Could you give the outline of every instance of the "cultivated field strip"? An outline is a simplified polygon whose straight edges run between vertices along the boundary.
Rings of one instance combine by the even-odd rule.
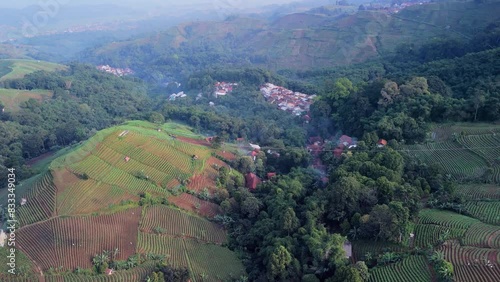
[[[147,208],[140,227],[141,231],[152,234],[157,227],[163,228],[168,235],[186,238],[193,238],[208,242],[219,244],[226,242],[226,232],[218,225],[200,217],[193,216],[178,210],[164,206],[156,206]]]
[[[356,241],[352,243],[352,249],[355,262],[356,261],[360,261],[365,259],[364,256],[369,253],[374,257],[385,252],[400,252],[406,249],[401,245],[380,241],[375,244],[371,241],[363,241],[359,240],[361,241]]]
[[[444,253],[445,259],[451,262],[454,267],[454,279],[458,282],[468,282],[472,281],[483,282],[483,281],[490,282],[496,282],[500,276],[500,264],[498,258],[498,250],[475,248],[477,247],[463,247],[456,241],[449,241],[439,248]]]
[[[113,166],[94,155],[90,155],[82,161],[71,166],[70,169],[81,174],[85,173],[91,178],[111,185],[115,185],[125,189],[132,194],[137,194],[143,192],[148,192],[165,193],[165,190],[145,180],[141,180],[130,174]]]
[[[405,147],[409,150],[408,154],[417,158],[428,164],[432,164],[436,163],[440,165],[447,174],[451,174],[454,179],[459,180],[475,179],[480,178],[484,175],[488,167],[488,164],[485,159],[474,153],[451,141],[447,142],[435,143],[430,143],[422,145],[412,145]]]
[[[462,195],[468,200],[500,200],[500,186],[496,185],[488,184],[466,184],[457,186],[457,192]]]
[[[462,240],[462,244],[470,246],[473,246],[485,248],[495,248],[500,249],[500,227],[486,224],[482,223],[478,223],[471,226],[466,232]]]
[[[497,225],[500,225],[500,201],[487,202],[475,201],[470,201],[465,204],[465,209],[467,213],[471,216],[480,220],[485,223]]]
[[[481,156],[487,160],[491,165],[495,162],[500,160],[500,136],[495,134],[486,134],[482,135],[473,135],[465,136],[458,138],[458,142]]]
[[[244,274],[244,268],[235,253],[224,247],[212,244],[203,243],[193,239],[172,237],[167,235],[148,234],[140,232],[138,246],[138,252],[143,253],[150,253],[166,255],[168,263],[176,267],[186,267],[190,268],[192,276],[198,281],[228,281],[232,279],[237,278]]]
[[[116,248],[120,249],[119,259],[125,259],[134,254],[137,243],[138,228],[141,212],[140,208],[129,209],[129,210],[110,215],[80,217],[54,218],[45,222],[34,224],[18,230],[18,247],[31,257],[35,264],[46,270],[51,267],[57,268],[61,266],[65,269],[72,270],[77,267],[88,268],[92,267],[91,260],[94,255],[100,253],[104,250],[111,250]]]
[[[467,216],[461,215],[453,212],[447,211],[429,209],[425,209],[420,211],[419,215],[419,219],[418,223],[425,224],[433,224],[448,227],[462,229],[467,229],[475,224],[480,223],[480,221]]]
[[[169,202],[174,204],[180,208],[191,212],[198,213],[203,216],[211,218],[216,215],[221,213],[220,209],[218,205],[207,201],[202,200],[197,197],[187,193],[184,193],[178,196],[172,196],[168,198]],[[199,205],[198,210],[195,206]]]
[[[424,256],[409,256],[401,261],[390,265],[376,268],[372,270],[369,281],[374,282],[425,282],[432,281],[431,274],[427,261]]]
[[[171,265],[175,267],[188,267],[188,261],[185,253],[185,249],[183,239],[164,235],[151,234],[147,233],[139,232],[139,235],[137,251],[139,253],[145,253],[162,254],[166,256],[166,261]]]
[[[31,187],[25,190],[25,194],[17,195],[17,200],[20,201],[23,197],[27,200],[26,204],[18,207],[17,212],[17,218],[21,226],[23,226],[49,218],[55,214],[56,200],[56,188],[53,182],[53,178],[51,173],[47,172],[33,183]]]
[[[118,271],[111,275],[104,275],[88,276],[73,274],[66,274],[63,276],[56,275],[58,276],[45,275],[45,281],[48,282],[112,282],[140,281],[146,281],[147,277],[155,270],[156,263],[152,262],[148,262],[129,270]]]
[[[445,227],[439,225],[431,224],[415,224],[414,230],[415,238],[415,246],[422,248],[426,248],[429,244],[434,245],[439,242],[440,237],[448,231],[448,239],[457,239],[463,237],[464,233],[465,233],[466,229],[453,228]]]
[[[117,186],[112,186],[103,182],[99,182],[93,179],[86,180],[81,180],[67,187],[63,191],[58,194],[58,215],[80,215],[87,214],[108,208],[112,204],[117,205],[123,200],[138,200],[139,197],[128,193],[123,189]]]

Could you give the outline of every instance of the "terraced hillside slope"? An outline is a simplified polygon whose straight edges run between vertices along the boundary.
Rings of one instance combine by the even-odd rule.
[[[160,125],[137,121],[132,121],[122,125],[103,130],[70,152],[54,159],[45,172],[21,183],[17,188],[18,250],[20,256],[20,281],[35,281],[43,276],[46,281],[144,281],[154,270],[159,259],[174,267],[184,267],[189,270],[192,281],[218,281],[237,278],[244,274],[244,269],[236,254],[223,245],[227,244],[226,231],[222,226],[207,219],[221,213],[212,196],[220,189],[216,185],[219,168],[226,167],[232,175],[242,176],[216,157],[219,152],[211,148],[210,143],[184,126],[172,123]],[[92,271],[101,253],[106,255],[109,265],[116,265],[117,273],[106,278]],[[0,202],[7,202],[7,191],[1,190]],[[13,278],[2,273],[0,280],[9,281]],[[7,257],[3,256],[0,262],[5,265]]]

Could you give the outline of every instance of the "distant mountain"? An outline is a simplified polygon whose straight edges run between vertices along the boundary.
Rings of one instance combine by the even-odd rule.
[[[86,52],[81,58],[96,63],[108,63],[120,66],[133,66],[140,68],[156,66],[163,71],[168,70],[175,72],[183,70],[190,66],[195,69],[209,65],[222,65],[227,63],[239,65],[252,64],[274,69],[305,69],[356,63],[383,58],[393,52],[395,48],[403,44],[418,46],[431,39],[440,38],[457,38],[470,37],[491,23],[499,20],[500,3],[450,2],[428,3],[401,8],[357,11],[357,7],[349,6],[328,6],[303,12],[285,15],[273,20],[256,19],[234,16],[218,22],[194,22],[182,24],[151,36],[107,44]]]

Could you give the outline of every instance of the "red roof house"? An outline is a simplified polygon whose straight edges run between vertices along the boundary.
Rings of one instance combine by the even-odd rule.
[[[334,156],[336,157],[340,157],[342,154],[345,146],[342,144],[341,144],[335,148],[334,151]]]
[[[126,156],[124,160],[126,161],[124,162],[129,162],[130,161],[130,157]]]
[[[252,190],[256,189],[257,185],[262,181],[253,173],[249,173],[245,175],[245,179],[246,187],[251,190]]]
[[[108,267],[105,271],[105,274],[108,275],[112,275],[114,272],[114,270],[109,268]]]
[[[270,179],[276,176],[276,173],[274,172],[270,172],[268,173],[267,174],[267,179]]]
[[[242,142],[246,139],[242,138],[237,138],[236,141],[238,142]]]
[[[343,144],[345,146],[351,145],[352,143],[352,138],[346,135],[342,135],[339,139],[339,144]]]
[[[377,143],[378,147],[383,147],[387,145],[387,141],[384,139],[380,139]]]
[[[317,137],[310,137],[309,139],[309,143],[314,144],[314,143],[319,142],[321,143],[323,141],[321,137],[319,136],[315,136]]]

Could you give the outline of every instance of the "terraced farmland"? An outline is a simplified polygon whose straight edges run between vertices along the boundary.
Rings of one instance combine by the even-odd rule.
[[[500,147],[499,149],[500,141],[500,136],[496,134],[485,134],[481,135],[473,135],[465,136],[458,138],[458,142],[462,145],[468,148],[484,158],[492,164],[496,162],[500,162]]]
[[[457,192],[462,195],[468,200],[500,200],[500,186],[488,184],[484,185],[478,184],[467,184],[465,185],[459,185],[457,188]]]
[[[434,129],[433,131],[436,140],[440,140],[442,141],[451,139],[453,135],[463,135],[467,136],[472,135],[478,135],[489,134],[500,133],[500,126],[491,124],[471,123],[459,123],[452,125],[444,125]]]
[[[44,269],[61,266],[65,269],[72,270],[77,267],[91,268],[91,259],[94,255],[103,251],[119,248],[120,252],[118,259],[125,259],[134,254],[137,243],[137,233],[141,212],[140,207],[111,215],[80,217],[56,218],[43,222],[38,223],[19,229],[17,235],[19,248],[29,256],[36,264]]]
[[[372,270],[369,281],[373,282],[425,282],[432,281],[431,277],[431,273],[426,259],[424,256],[410,256],[402,260],[402,261],[382,267],[378,267]]]
[[[373,257],[377,257],[380,254],[387,252],[400,252],[406,250],[404,246],[387,242],[382,241],[375,243],[371,241],[364,241],[360,240],[352,242],[353,259],[356,261],[360,261],[365,259],[366,253],[370,253]]]
[[[242,264],[237,258],[235,253],[224,247],[212,244],[201,243],[196,240],[190,239],[177,238],[163,235],[140,233],[138,245],[138,252],[143,253],[148,253],[165,254],[169,263],[176,267],[184,266],[189,268],[194,278],[201,281],[225,281],[237,278],[244,274],[244,269]]]
[[[23,226],[50,218],[55,214],[56,202],[56,188],[53,183],[53,178],[51,173],[47,172],[31,184],[29,188],[26,188],[24,193],[17,193],[18,200],[24,198],[27,200],[26,204],[18,207],[17,216],[21,226]]]
[[[481,223],[478,223],[471,226],[466,232],[462,240],[463,245],[473,246],[485,248],[495,248],[500,249],[500,227],[498,226],[489,225]]]
[[[452,212],[448,211],[437,210],[429,209],[425,209],[419,212],[419,224],[432,224],[446,227],[462,229],[467,229],[475,224],[480,223],[480,221],[469,217]]]
[[[500,201],[489,202],[479,201],[470,201],[465,204],[465,209],[467,213],[471,216],[480,220],[485,223],[497,225],[500,225]]]
[[[147,208],[143,219],[140,228],[142,232],[153,233],[155,228],[159,227],[165,230],[165,234],[177,237],[188,238],[195,238],[206,242],[210,242],[218,244],[223,244],[226,240],[226,232],[219,226],[202,218],[197,217],[166,206],[155,206]]]
[[[444,234],[448,234],[446,239],[458,238],[462,238],[466,230],[466,229],[453,228],[445,227],[439,225],[429,224],[416,224],[414,228],[415,240],[415,246],[422,248],[426,248],[429,244],[434,245],[438,243],[440,239],[440,236],[444,236]]]
[[[479,179],[484,176],[489,166],[488,162],[483,158],[458,144],[452,141],[447,142],[433,143],[429,143],[421,145],[410,145],[406,147],[407,153],[411,156],[415,157],[428,164],[437,164],[441,166],[445,172],[453,177],[453,179],[460,181],[466,180]]]
[[[454,277],[456,282],[496,282],[500,276],[500,263],[498,257],[499,251],[491,249],[484,249],[473,247],[461,247],[458,241],[449,241],[439,249],[445,254],[445,259],[451,262],[454,267]]]
[[[221,213],[220,209],[218,205],[207,201],[202,200],[188,193],[184,193],[180,195],[168,198],[169,202],[174,204],[180,208],[195,213],[197,213],[202,216],[211,218],[216,215]]]

